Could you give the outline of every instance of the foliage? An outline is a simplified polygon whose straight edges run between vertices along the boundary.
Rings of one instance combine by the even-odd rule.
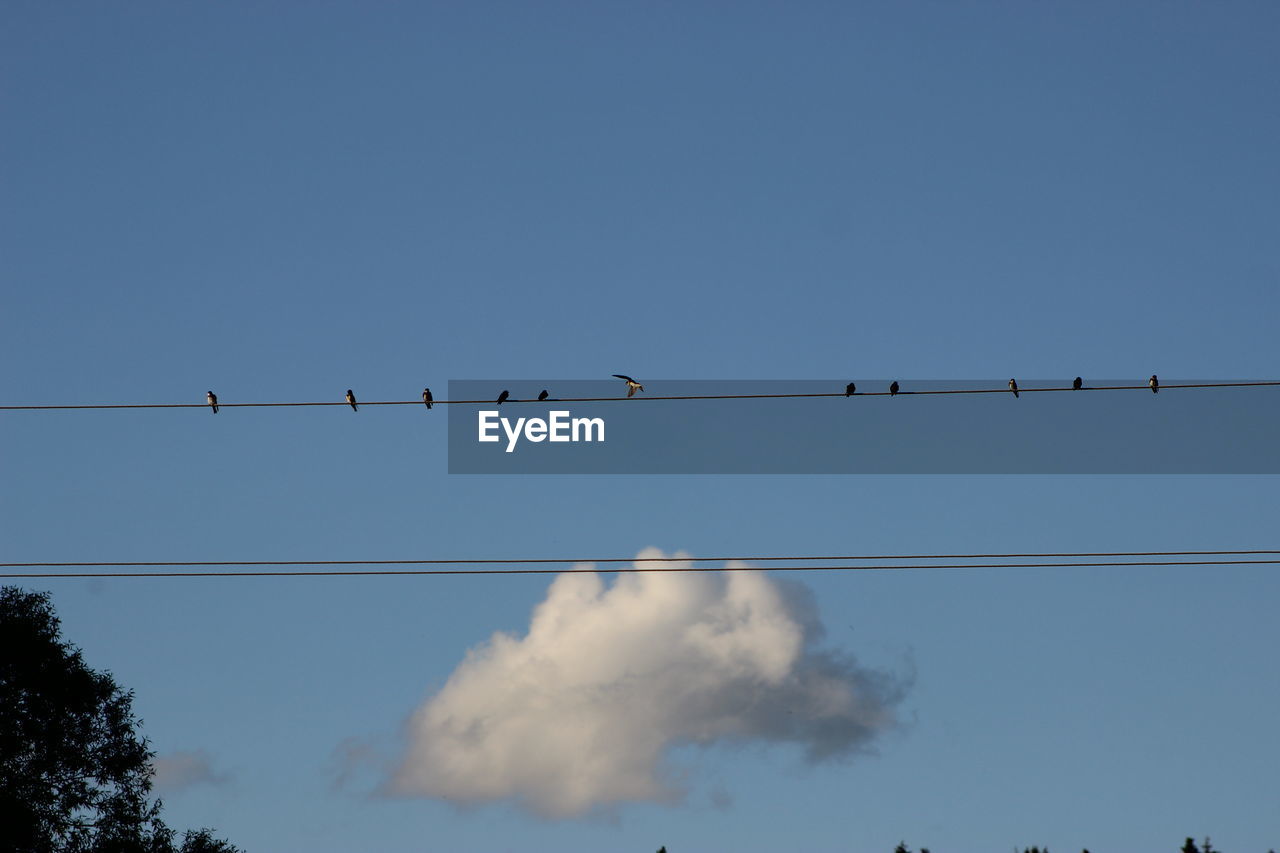
[[[236,848],[203,830],[185,833],[181,846],[174,845],[174,833],[159,819],[160,803],[151,798],[151,751],[146,740],[135,733],[137,722],[132,711],[132,692],[121,689],[108,674],[95,672],[86,665],[79,650],[60,639],[60,623],[46,593],[31,593],[12,586],[0,588],[0,826],[4,827],[11,850],[34,853],[235,853]]]

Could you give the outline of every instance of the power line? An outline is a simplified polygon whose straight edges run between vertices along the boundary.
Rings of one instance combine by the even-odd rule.
[[[1233,565],[1280,565],[1280,559],[1221,559],[1203,560],[1179,559],[1175,560],[1149,560],[1001,563],[898,563],[846,562],[842,565],[728,566],[723,567],[658,565],[611,568],[604,571],[620,573],[686,573],[787,571],[792,572],[868,571],[1017,568],[1220,566]],[[4,578],[149,578],[240,577],[322,577],[557,574],[598,572],[595,567],[539,568],[466,568],[331,570],[154,572],[41,572],[0,574]],[[502,560],[298,561],[243,561],[72,563],[2,563],[0,567],[213,566],[386,565],[496,564],[500,565],[584,562],[608,563],[737,561],[743,558],[697,558],[662,557],[658,558],[610,558],[592,561],[547,560],[543,559]],[[1109,552],[1033,555],[1052,556],[1275,555],[1280,551],[1264,550],[1235,551],[1137,552]],[[798,557],[758,557],[752,561],[830,561],[928,559],[947,559],[946,555]],[[1027,555],[951,555],[966,558],[1018,558]]]
[[[1242,556],[1280,555],[1280,550],[1197,550],[1191,551],[1073,552],[898,554],[820,556],[816,555],[687,557],[681,556],[637,557],[515,558],[462,558],[454,559],[432,558],[410,559],[202,561],[87,561],[65,562],[0,562],[0,568],[132,567],[180,567],[402,565],[487,565],[600,563],[743,562],[814,562],[904,560],[952,560],[1046,558],[1188,556]]]
[[[503,405],[531,403],[551,404],[589,402],[676,401],[748,399],[836,398],[853,397],[928,396],[971,394],[1010,394],[1008,388],[968,388],[964,389],[935,389],[886,391],[856,391],[851,394],[843,392],[698,395],[651,395],[596,397],[550,398],[545,400],[507,398]],[[209,403],[111,403],[96,404],[0,405],[0,410],[89,410],[112,409],[208,409]],[[219,408],[251,408],[349,406],[346,401],[283,402],[223,402],[219,400]],[[1161,384],[1159,390],[1280,386],[1280,381],[1245,381],[1236,382]],[[1019,387],[1019,393],[1078,391],[1151,391],[1147,384],[1135,385],[1087,386],[1078,389],[1070,387]],[[493,399],[435,399],[431,405],[495,405]],[[422,399],[410,400],[360,401],[359,406],[424,406]]]
[[[618,573],[691,573],[779,571],[798,572],[945,569],[1100,567],[1267,565],[1280,564],[1280,560],[1223,560],[1219,561],[1155,561],[958,564],[864,564],[810,566],[806,565],[758,567],[745,566],[707,567],[685,567],[665,566],[620,568],[608,570]],[[583,573],[596,573],[597,569],[587,568],[552,569],[548,568],[496,569],[423,569],[415,570],[231,572],[113,572],[0,574],[1,578],[184,578],[207,577],[348,577],[371,576],[478,575],[529,575]]]

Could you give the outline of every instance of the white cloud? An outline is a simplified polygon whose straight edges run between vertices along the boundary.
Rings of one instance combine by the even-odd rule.
[[[203,749],[193,751],[178,751],[154,757],[152,764],[152,782],[159,794],[173,794],[198,784],[220,785],[228,781],[227,775],[214,771],[212,759]]]
[[[756,571],[709,574],[647,573],[622,575],[608,588],[596,573],[563,574],[553,582],[523,638],[501,633],[469,652],[441,690],[418,709],[409,721],[407,753],[385,786],[386,793],[475,803],[510,798],[546,817],[570,817],[627,801],[677,802],[682,796],[665,757],[671,747],[687,744],[786,742],[801,745],[810,761],[845,756],[867,747],[875,736],[894,725],[893,707],[905,689],[894,677],[858,668],[850,658],[813,648],[822,631],[806,589],[796,584],[778,582]],[[655,548],[639,556],[663,556]]]

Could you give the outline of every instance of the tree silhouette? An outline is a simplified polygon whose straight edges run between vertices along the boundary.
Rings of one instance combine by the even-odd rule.
[[[236,847],[212,837],[207,830],[186,833],[180,847],[174,846],[174,833],[159,819],[160,803],[151,799],[151,751],[146,740],[135,733],[136,720],[131,709],[132,693],[121,689],[108,674],[95,672],[86,666],[79,650],[60,639],[60,624],[46,593],[31,593],[12,586],[0,588],[0,824],[5,830],[11,850],[28,853],[236,853]]]

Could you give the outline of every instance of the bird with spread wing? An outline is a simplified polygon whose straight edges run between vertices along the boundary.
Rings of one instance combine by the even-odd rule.
[[[624,380],[627,386],[627,396],[632,397],[638,391],[645,391],[644,386],[632,378],[626,375],[614,374],[614,377]]]

